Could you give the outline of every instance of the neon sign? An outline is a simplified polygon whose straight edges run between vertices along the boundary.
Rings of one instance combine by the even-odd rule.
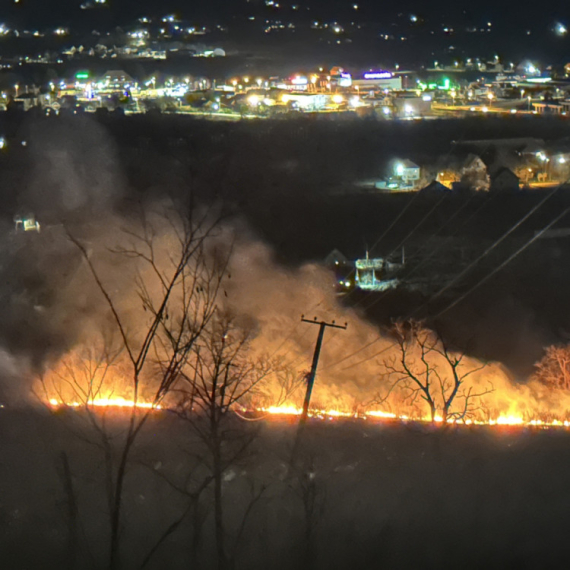
[[[376,72],[370,72],[364,73],[363,78],[366,79],[388,79],[393,77],[393,73],[386,71],[378,71]]]

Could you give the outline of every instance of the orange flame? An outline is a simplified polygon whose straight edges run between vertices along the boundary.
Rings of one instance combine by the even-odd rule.
[[[104,408],[108,407],[125,408],[133,408],[161,410],[162,406],[151,403],[124,399],[124,398],[119,397],[114,398],[96,398],[86,402],[71,401],[69,402],[63,402],[51,397],[49,401],[50,406],[55,407],[70,407],[74,408],[87,407],[91,406]]]

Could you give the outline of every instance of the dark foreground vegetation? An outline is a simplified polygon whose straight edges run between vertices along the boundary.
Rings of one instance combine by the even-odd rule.
[[[564,568],[567,558],[566,536],[570,530],[567,514],[570,503],[567,480],[570,467],[569,434],[565,431],[539,431],[510,428],[463,428],[435,431],[421,425],[391,425],[344,421],[319,421],[309,424],[302,453],[302,470],[287,471],[294,429],[288,421],[258,423],[240,422],[236,427],[243,434],[257,433],[248,453],[224,470],[223,501],[228,567],[239,569],[349,568],[436,569],[457,565],[463,568]],[[54,416],[43,411],[2,411],[0,418],[2,457],[0,464],[3,567],[13,569],[104,568],[108,537],[102,456],[77,435],[96,441],[77,412],[63,411]],[[163,412],[150,421],[138,443],[126,478],[124,522],[121,532],[121,568],[170,568],[216,568],[211,486],[206,487],[195,501],[204,472],[199,444],[179,419]],[[117,438],[122,430],[121,420],[109,412],[108,424]]]

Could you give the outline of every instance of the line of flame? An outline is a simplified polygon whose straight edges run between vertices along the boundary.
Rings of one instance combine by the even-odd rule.
[[[87,402],[63,402],[53,398],[49,400],[49,404],[53,407],[71,407],[75,408],[92,406],[99,407],[139,408],[144,409],[155,409],[159,410],[163,408],[159,405],[155,405],[151,403],[124,399],[124,398],[116,397],[118,398],[99,398],[91,400]]]
[[[449,419],[447,423],[454,423],[468,425],[513,426],[531,426],[547,428],[553,428],[570,427],[570,421],[554,419],[549,421],[537,419],[526,421],[521,417],[513,415],[501,415],[497,418],[486,421],[474,419],[467,419],[463,420]],[[77,408],[89,406],[99,407],[134,408],[161,410],[162,406],[140,401],[136,402],[122,398],[99,398],[84,402],[64,402],[51,398],[48,403],[53,407],[68,407]],[[329,410],[311,409],[308,417],[317,418],[347,418],[408,421],[412,419],[408,416],[377,410],[362,412],[347,412],[333,409]],[[245,412],[253,412],[277,416],[301,416],[302,410],[294,406],[272,406],[253,410],[241,410]],[[435,416],[435,423],[442,423],[444,419],[440,416]],[[418,418],[414,421],[430,422],[429,418]]]

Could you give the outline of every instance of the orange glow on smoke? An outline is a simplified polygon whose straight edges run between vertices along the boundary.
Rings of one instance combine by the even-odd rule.
[[[90,353],[72,352],[55,365],[42,379],[35,392],[42,395],[43,401],[52,408],[95,409],[114,409],[128,413],[134,409],[153,411],[164,410],[176,405],[174,398],[154,404],[153,376],[140,379],[137,402],[134,401],[129,369],[122,361],[105,366]],[[476,402],[463,419],[448,419],[447,424],[476,425],[548,428],[570,428],[570,391],[557,390],[534,381],[517,384],[499,366],[490,366],[472,379],[476,392],[491,383],[494,390]],[[379,368],[357,375],[363,379],[360,385],[350,379],[357,376],[356,369],[337,377],[325,373],[317,378],[309,416],[317,420],[353,420],[376,422],[430,422],[428,411],[421,401],[410,401],[393,391],[389,400],[377,405],[366,405],[362,402],[381,401],[374,399],[382,385],[373,375]],[[298,418],[302,412],[300,404],[305,392],[303,383],[281,405],[280,386],[268,383],[260,394],[254,395],[247,401],[240,402],[235,411],[261,419],[272,420]],[[435,423],[441,425],[444,419],[436,414]],[[460,401],[454,410],[462,410]]]

